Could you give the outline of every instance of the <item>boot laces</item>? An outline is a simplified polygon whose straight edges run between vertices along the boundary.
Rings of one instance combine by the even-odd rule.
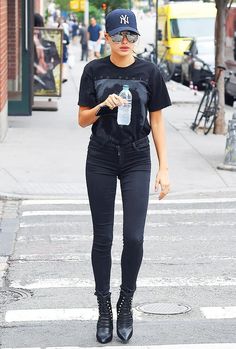
[[[105,325],[109,323],[113,320],[113,316],[111,304],[110,299],[104,299],[100,297],[98,297],[99,316],[99,323]]]
[[[119,304],[118,309],[117,316],[118,318],[122,316],[122,319],[126,322],[132,321],[132,297],[130,297],[122,296],[122,297]]]

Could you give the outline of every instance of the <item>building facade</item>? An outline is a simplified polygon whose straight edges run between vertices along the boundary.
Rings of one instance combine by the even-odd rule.
[[[0,0],[0,141],[2,141],[6,134],[8,127],[7,119],[8,115],[8,85],[7,87],[8,79],[7,58],[8,54],[7,47],[7,36],[8,38],[7,31],[7,0]]]
[[[33,27],[33,0],[0,0],[0,143],[5,138],[8,127],[8,115],[31,115],[32,105],[32,80],[33,58],[33,37],[32,33]]]

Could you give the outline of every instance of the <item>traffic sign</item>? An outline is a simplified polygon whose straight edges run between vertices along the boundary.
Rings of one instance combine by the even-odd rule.
[[[76,12],[84,12],[85,10],[85,0],[71,0],[70,3],[70,10]]]

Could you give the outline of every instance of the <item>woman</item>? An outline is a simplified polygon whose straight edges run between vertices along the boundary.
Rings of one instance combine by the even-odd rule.
[[[131,338],[133,331],[132,302],[133,295],[136,289],[136,282],[143,255],[143,235],[148,203],[150,174],[151,167],[148,134],[152,132],[159,162],[159,169],[156,179],[155,188],[161,187],[160,200],[169,192],[168,168],[167,164],[164,125],[161,110],[171,104],[165,84],[156,65],[137,58],[133,54],[134,46],[139,34],[134,13],[125,9],[118,9],[109,13],[106,18],[106,29],[105,38],[111,49],[111,56],[90,62],[86,65],[81,80],[79,99],[79,125],[83,127],[92,125],[92,135],[89,143],[86,167],[86,180],[93,223],[94,235],[92,250],[92,262],[99,308],[99,317],[97,325],[97,340],[102,343],[107,343],[112,340],[112,332],[113,328],[110,286],[111,252],[113,233],[114,211],[117,177],[120,181],[123,204],[123,248],[121,260],[121,266],[122,276],[120,294],[117,304],[117,334],[122,341],[126,342]],[[131,123],[127,126],[121,126],[117,124],[117,108],[127,102],[118,95],[124,85],[128,85],[132,96],[132,102]],[[147,109],[150,114],[150,125],[147,119]]]

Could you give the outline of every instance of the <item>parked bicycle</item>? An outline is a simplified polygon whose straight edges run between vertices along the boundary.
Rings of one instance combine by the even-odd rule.
[[[204,84],[205,86],[205,90],[196,114],[194,121],[190,127],[193,131],[198,128],[202,127],[205,135],[209,133],[216,119],[219,106],[219,93],[217,83],[221,74],[226,68],[223,66],[218,66],[217,72],[217,76],[215,78],[207,77]]]
[[[137,53],[137,57],[144,59],[153,63],[156,63],[157,61],[157,66],[158,66],[163,77],[164,81],[169,81],[172,77],[173,73],[170,69],[167,61],[166,58],[167,53],[170,48],[170,47],[166,46],[164,51],[161,57],[157,59],[156,58],[156,54],[154,44],[148,44],[148,47],[145,48],[144,51],[138,54]]]

